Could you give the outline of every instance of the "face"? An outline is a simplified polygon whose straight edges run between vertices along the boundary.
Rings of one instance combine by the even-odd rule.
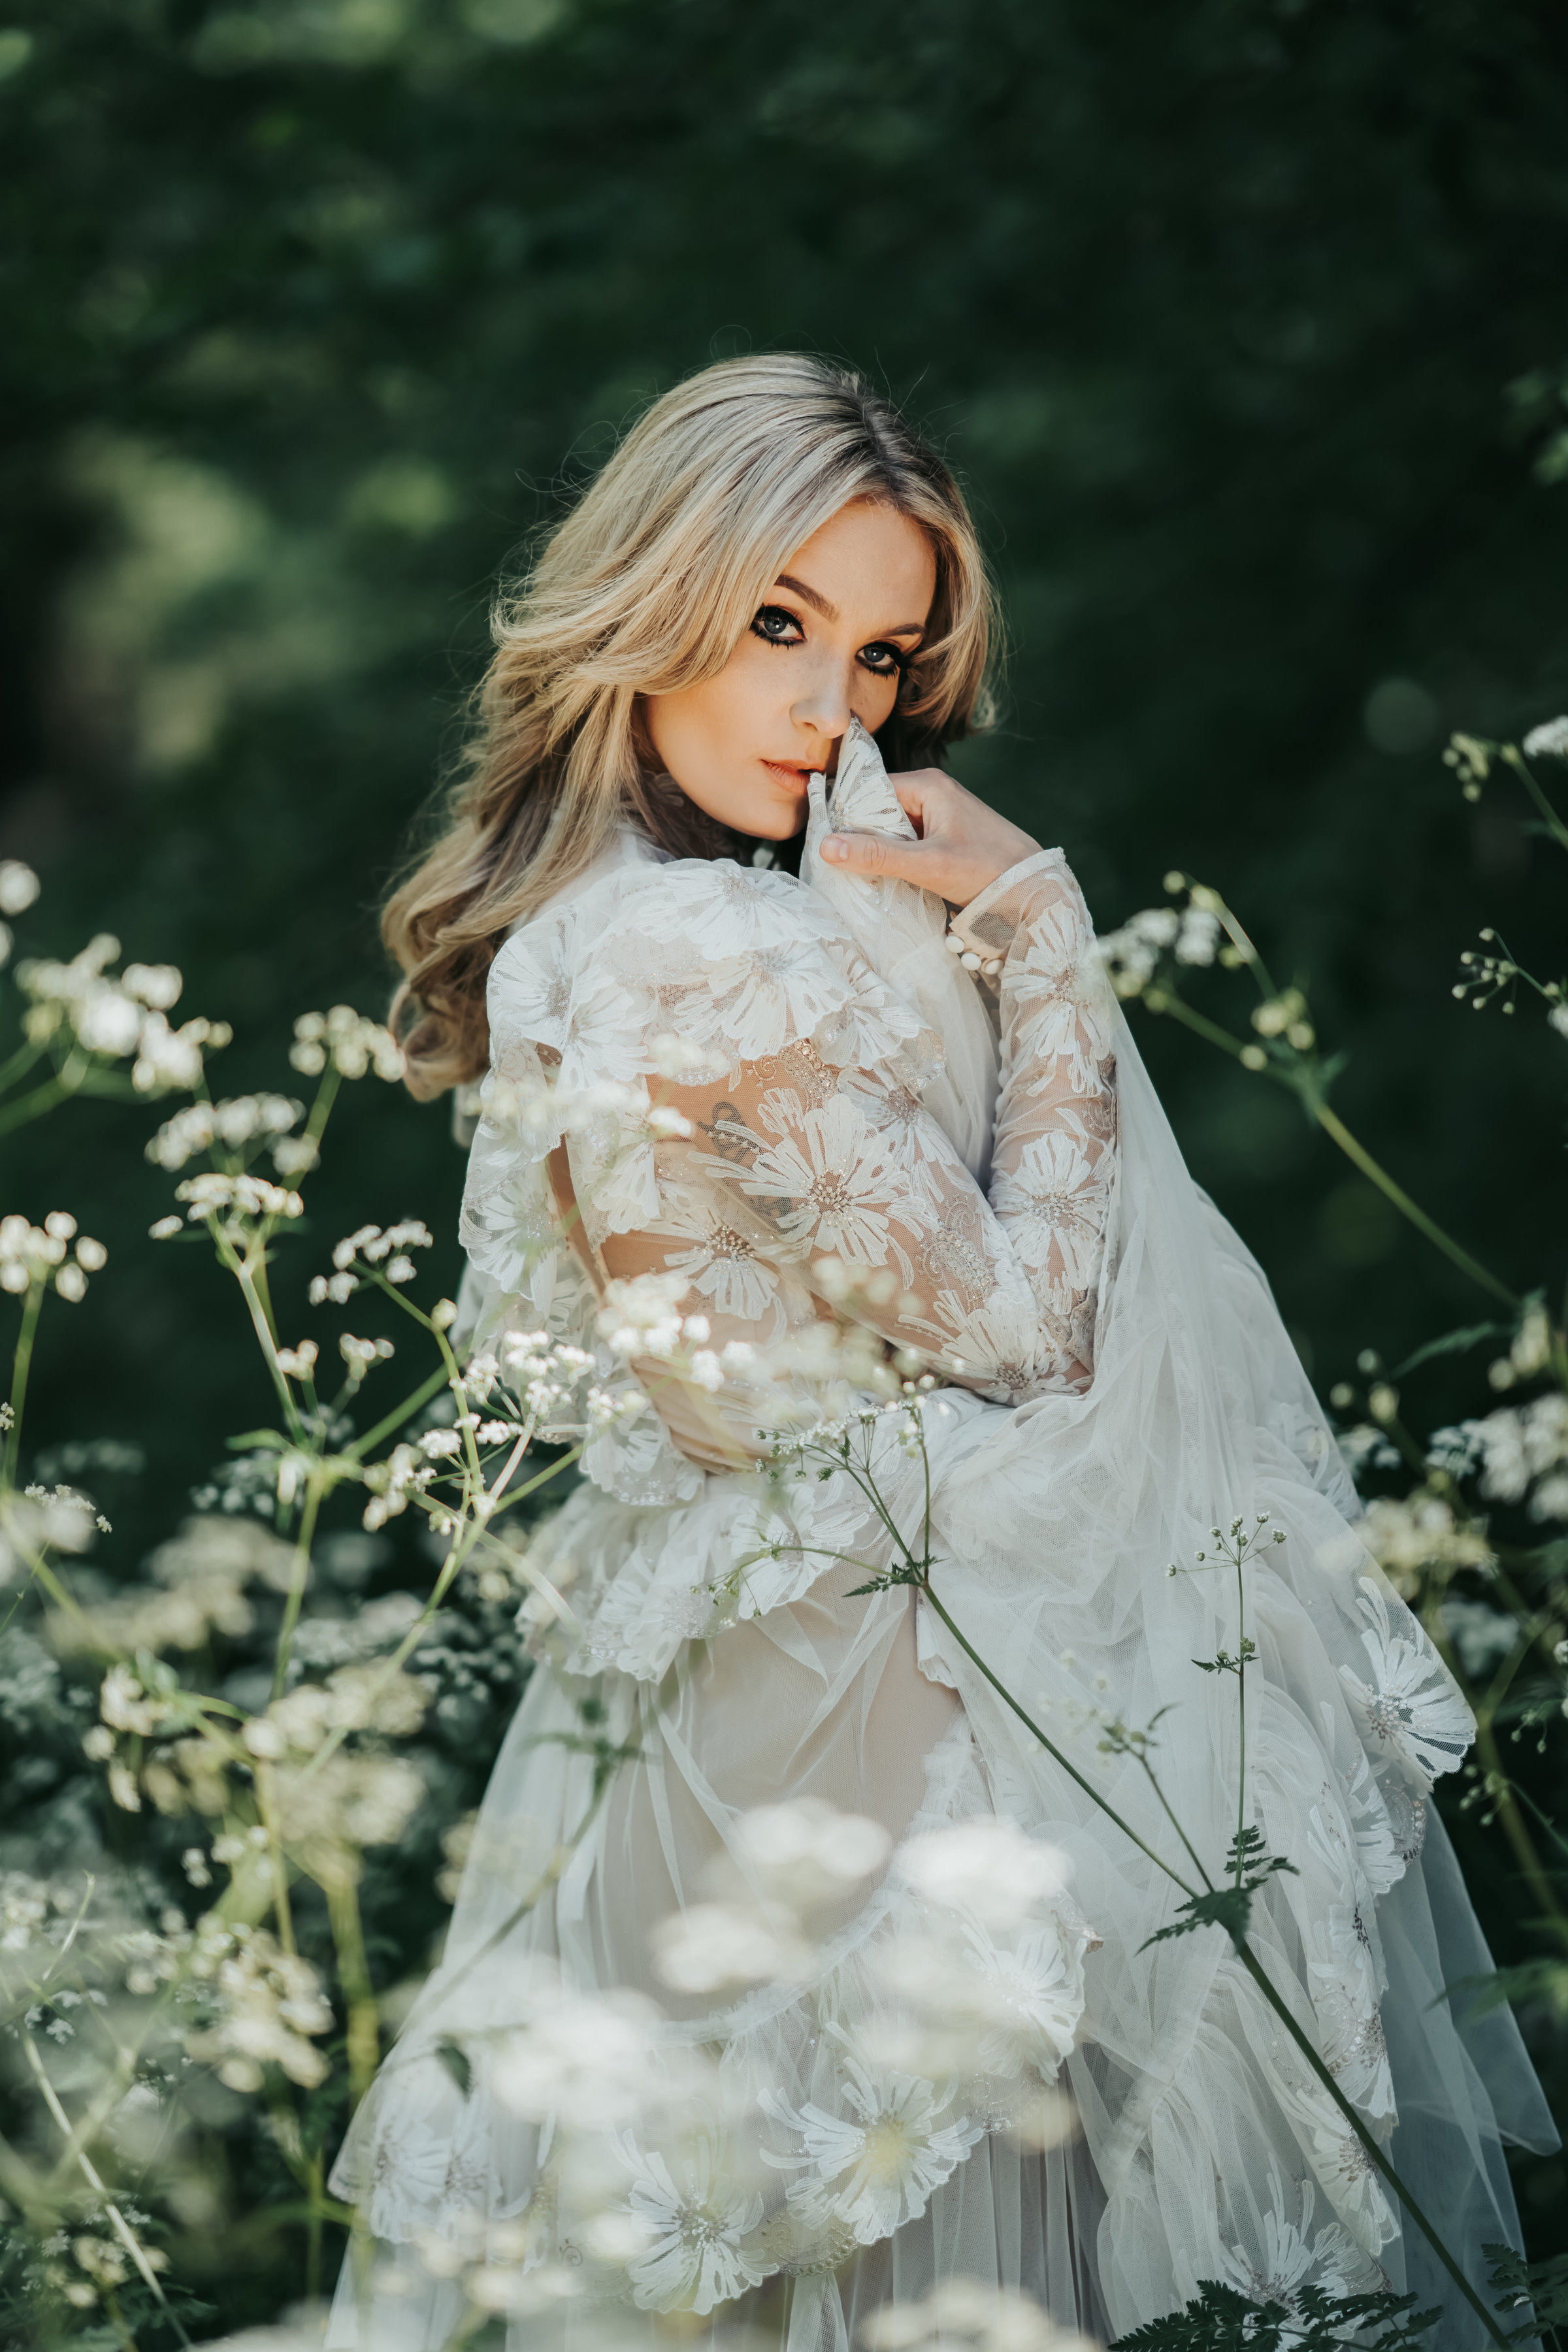
[[[660,764],[692,802],[719,822],[752,836],[783,841],[805,824],[808,775],[831,768],[835,746],[854,716],[874,733],[891,714],[900,678],[921,643],[935,591],[936,562],[926,534],[909,518],[885,506],[858,500],[844,508],[792,553],[721,671],[694,686],[643,699],[646,725]]]

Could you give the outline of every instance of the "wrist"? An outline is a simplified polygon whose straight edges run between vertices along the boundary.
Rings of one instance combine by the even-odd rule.
[[[1004,871],[950,919],[946,942],[969,969],[993,980],[997,977],[1018,929],[1027,924],[1052,890],[1047,877],[1059,859],[1059,850],[1034,850]]]

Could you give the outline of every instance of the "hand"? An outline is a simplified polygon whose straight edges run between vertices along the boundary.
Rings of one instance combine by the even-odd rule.
[[[832,833],[826,837],[819,851],[823,860],[850,873],[885,877],[911,883],[962,908],[1012,866],[1037,853],[1040,845],[942,772],[931,768],[889,778],[921,838],[912,843],[870,833]]]

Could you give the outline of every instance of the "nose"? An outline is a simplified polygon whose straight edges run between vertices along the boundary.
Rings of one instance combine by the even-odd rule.
[[[847,732],[852,715],[850,698],[850,665],[826,656],[813,663],[800,679],[797,693],[791,706],[791,718],[795,726],[826,740],[823,749]]]

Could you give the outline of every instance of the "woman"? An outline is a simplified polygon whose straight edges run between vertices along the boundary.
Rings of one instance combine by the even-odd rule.
[[[387,908],[416,1092],[489,1076],[466,1194],[464,1328],[485,1377],[540,1330],[596,1354],[603,1393],[579,1487],[530,1557],[557,1622],[491,1781],[447,1947],[339,2163],[379,2255],[346,2270],[331,2341],[440,2345],[470,2296],[514,2315],[518,2342],[619,2314],[745,2315],[800,2352],[846,2345],[869,2312],[957,2274],[1029,2292],[1060,2322],[1108,2340],[1224,2278],[1254,2294],[1413,2287],[1444,2308],[1440,2346],[1481,2342],[1475,2321],[1217,1928],[1163,1939],[1196,1868],[1222,1880],[1238,1828],[1266,1860],[1250,1938],[1272,1984],[1473,2278],[1484,2242],[1518,2234],[1500,2140],[1551,2136],[1507,2014],[1461,2032],[1437,1996],[1487,1958],[1427,1791],[1468,1745],[1469,1721],[1439,1662],[1349,1528],[1358,1507],[1256,1265],[1187,1175],[1102,975],[1068,866],[928,764],[982,714],[992,602],[969,514],[947,468],[859,380],[787,356],[710,368],[649,410],[502,611],[470,766],[447,835]],[[1194,1562],[1211,1527],[1233,1525],[1236,1572]],[[1243,1610],[1247,1681],[1195,1665],[1239,1650]],[[920,1377],[925,1402],[880,1413],[879,1399]],[[805,834],[799,879],[774,862]]]

